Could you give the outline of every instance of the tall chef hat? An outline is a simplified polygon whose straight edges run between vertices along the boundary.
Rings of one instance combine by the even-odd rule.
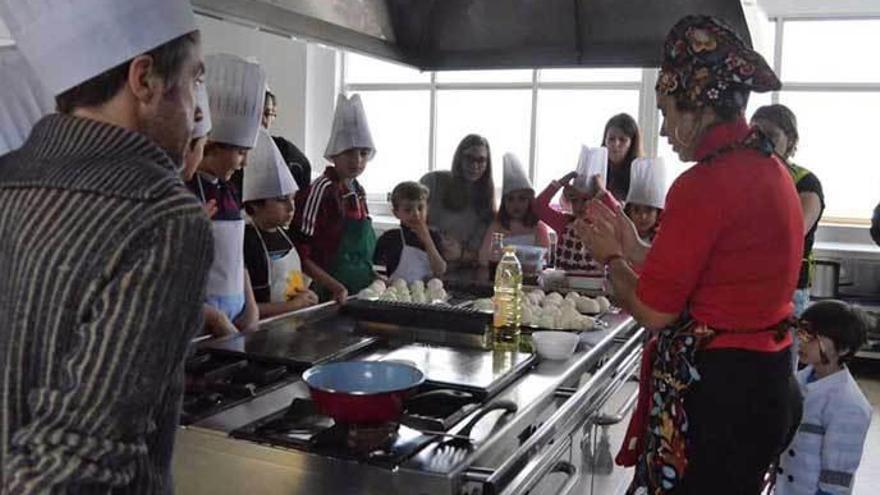
[[[189,0],[0,0],[0,13],[20,49],[50,93],[57,95],[131,59],[183,35],[197,30],[192,8]]]
[[[206,66],[205,83],[208,89],[213,129],[212,127],[211,141],[247,148],[254,148],[262,116],[266,82],[266,75],[260,65],[231,54],[208,55],[205,60]]]
[[[290,195],[298,192],[298,187],[284,159],[269,133],[266,129],[260,128],[258,134],[256,147],[248,154],[248,165],[244,168],[243,187],[243,198],[244,202]]]
[[[196,97],[196,110],[195,117],[196,119],[192,134],[193,139],[203,138],[211,132],[212,128],[212,124],[207,85],[203,83],[198,85]]]
[[[607,183],[607,171],[608,153],[607,148],[603,147],[593,148],[586,146],[582,146],[576,170],[577,176],[573,182],[572,186],[580,191],[591,195],[596,193],[591,180],[593,176],[599,175],[603,183]]]
[[[503,177],[502,196],[514,191],[523,190],[530,190],[534,193],[534,189],[530,182],[518,157],[512,153],[506,153],[503,157]]]
[[[0,47],[0,156],[20,147],[28,136],[34,124],[43,116],[54,111],[54,101],[50,94],[45,90],[30,66],[16,47]]]
[[[360,96],[356,94],[348,98],[341,93],[338,97],[330,138],[324,156],[329,160],[341,153],[354,148],[366,148],[370,150],[369,160],[373,158],[376,152],[363,106]]]
[[[665,200],[668,187],[663,159],[659,158],[637,158],[632,162],[630,186],[625,203],[639,204],[660,209],[665,208]]]

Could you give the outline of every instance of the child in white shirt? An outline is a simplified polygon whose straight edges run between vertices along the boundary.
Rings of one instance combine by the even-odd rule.
[[[805,495],[852,494],[854,477],[860,461],[873,410],[845,364],[866,341],[868,317],[860,310],[840,301],[830,300],[815,303],[802,314],[798,335],[800,339],[799,360],[807,366],[796,375],[804,397],[803,417],[799,428],[790,446],[782,453],[776,479],[776,495]]]

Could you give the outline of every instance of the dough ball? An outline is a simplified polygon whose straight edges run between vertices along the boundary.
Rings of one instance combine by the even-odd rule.
[[[427,284],[427,288],[429,291],[434,290],[434,291],[438,290],[442,290],[444,286],[442,281],[436,278],[432,278]]]
[[[582,313],[591,314],[598,314],[601,310],[599,303],[595,300],[585,297],[583,297],[578,300],[577,307],[578,311]]]

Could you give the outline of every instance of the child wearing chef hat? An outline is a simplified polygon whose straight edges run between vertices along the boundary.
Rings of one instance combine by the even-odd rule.
[[[665,206],[665,200],[668,187],[667,183],[664,163],[662,158],[637,158],[631,163],[630,186],[626,199],[624,210],[625,214],[632,220],[641,239],[647,242],[651,242],[655,236],[662,212]]]
[[[205,317],[206,327],[210,333],[218,336],[243,331],[256,329],[258,322],[258,311],[249,279],[244,265],[243,250],[245,223],[236,189],[229,181],[233,173],[244,166],[247,153],[255,146],[263,109],[266,75],[258,64],[230,54],[219,54],[205,57],[205,83],[207,87],[208,105],[212,126],[197,173],[186,185],[207,205],[211,205],[214,246],[214,258],[208,278]]]
[[[323,157],[333,163],[306,189],[297,193],[294,226],[303,235],[298,241],[305,272],[316,281],[322,300],[333,299],[342,304],[349,293],[355,293],[369,286],[376,277],[372,262],[376,239],[367,207],[365,191],[357,180],[376,151],[360,96],[356,94],[349,97],[339,95],[337,102],[330,138]]]
[[[317,295],[308,289],[310,281],[303,275],[301,260],[293,242],[285,231],[293,220],[294,212],[294,197],[298,187],[279,150],[266,129],[260,129],[256,146],[248,156],[248,164],[243,177],[243,202],[250,221],[245,229],[244,248],[245,265],[250,276],[261,319],[301,309],[316,304],[318,300]]]
[[[555,253],[557,267],[568,271],[590,271],[598,268],[575,230],[575,220],[586,218],[588,202],[602,189],[607,177],[608,150],[604,147],[594,148],[582,146],[576,171],[570,173],[558,180],[553,181],[536,199],[535,206],[539,219],[555,230],[559,236]],[[550,207],[550,202],[560,189],[563,189],[563,204],[568,204],[570,213],[564,213]]]
[[[491,257],[492,241],[495,234],[504,234],[504,245],[527,246],[536,246],[549,249],[550,245],[549,227],[539,219],[534,206],[535,198],[535,192],[518,157],[510,152],[503,156],[503,182],[501,203],[496,218],[487,230],[480,252],[480,268],[487,268]]]

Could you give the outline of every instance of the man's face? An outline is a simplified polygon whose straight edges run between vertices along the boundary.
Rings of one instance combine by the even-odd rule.
[[[154,80],[157,90],[152,94],[150,99],[139,104],[137,116],[140,130],[165,150],[176,163],[182,164],[185,151],[188,146],[193,128],[197,85],[202,83],[204,68],[199,41],[188,44],[188,52],[179,72],[169,77],[167,82],[157,74],[150,75]]]

